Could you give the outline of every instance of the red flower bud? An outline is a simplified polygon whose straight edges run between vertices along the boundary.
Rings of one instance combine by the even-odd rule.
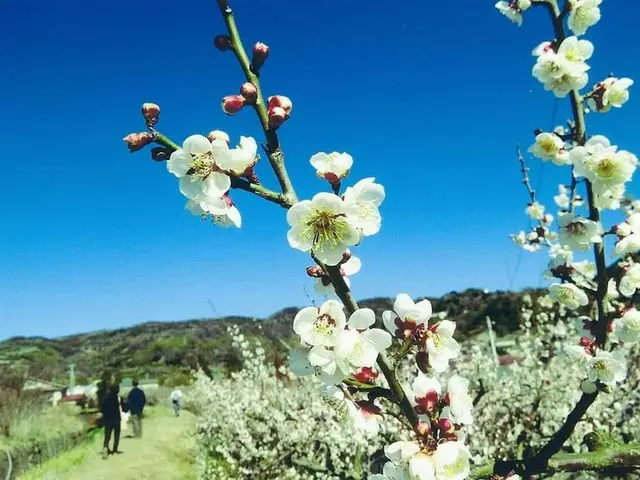
[[[143,115],[148,125],[153,126],[157,124],[160,111],[160,107],[154,103],[143,103],[141,110]]]
[[[282,125],[288,116],[283,108],[279,107],[275,107],[268,110],[268,118],[270,126],[276,128]]]
[[[222,140],[226,142],[228,144],[230,143],[230,139],[229,135],[225,132],[220,130],[213,130],[208,134],[207,138],[212,142],[216,140]]]
[[[214,38],[214,45],[218,50],[222,51],[226,51],[231,49],[232,47],[230,37],[226,35],[219,35]]]
[[[257,101],[258,93],[256,86],[250,82],[245,82],[240,89],[240,93],[246,100],[246,104],[253,104]]]
[[[269,48],[265,43],[257,42],[253,47],[252,67],[255,72],[260,69],[266,60],[269,54]]]
[[[245,103],[245,98],[240,95],[228,95],[223,98],[222,103],[222,108],[224,112],[228,115],[233,115],[237,113],[244,107]]]
[[[415,358],[418,367],[423,373],[427,373],[429,365],[427,352],[422,351],[418,351]]]
[[[153,135],[148,132],[143,132],[141,133],[131,133],[124,137],[122,141],[126,142],[128,148],[130,152],[134,152],[140,150],[145,146],[153,142]]]
[[[441,418],[438,422],[438,427],[441,432],[446,433],[450,433],[455,431],[455,427],[453,423],[450,419],[445,418]]]

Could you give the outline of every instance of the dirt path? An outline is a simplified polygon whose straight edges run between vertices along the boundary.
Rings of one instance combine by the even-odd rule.
[[[70,451],[47,462],[37,469],[21,476],[19,480],[146,480],[191,480],[196,478],[195,456],[196,452],[195,433],[195,417],[191,413],[183,411],[178,419],[168,408],[157,407],[149,412],[149,418],[143,419],[143,435],[141,439],[126,438],[131,432],[130,427],[123,432],[119,448],[123,453],[119,455],[110,455],[105,461],[101,456],[103,436],[98,434],[89,444]]]

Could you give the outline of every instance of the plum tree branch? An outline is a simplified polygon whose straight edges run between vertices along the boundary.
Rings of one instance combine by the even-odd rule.
[[[268,159],[280,185],[281,190],[291,205],[297,202],[297,197],[285,165],[284,154],[280,146],[279,139],[276,132],[269,124],[267,108],[260,84],[258,73],[252,70],[250,61],[242,42],[233,13],[227,1],[221,0],[218,4],[227,28],[232,49],[242,69],[247,80],[255,86],[257,91],[257,100],[253,106],[259,118],[267,143],[266,148]]]

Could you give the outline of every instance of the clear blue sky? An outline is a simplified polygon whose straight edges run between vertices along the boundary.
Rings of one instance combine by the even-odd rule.
[[[235,92],[243,79],[233,56],[215,51],[211,39],[225,28],[213,0],[181,2],[163,0],[49,3],[35,0],[4,0],[0,5],[0,135],[3,145],[0,179],[0,338],[16,335],[58,335],[157,320],[178,320],[212,315],[208,298],[221,315],[237,314],[265,316],[285,306],[307,304],[302,285],[313,288],[303,269],[310,263],[303,253],[288,248],[283,210],[237,191],[234,196],[245,218],[242,230],[220,229],[201,222],[184,210],[176,180],[144,153],[129,154],[120,138],[129,132],[143,130],[138,108],[143,101],[157,102],[163,107],[159,129],[180,143],[187,135],[222,128],[236,140],[241,134],[261,137],[256,118],[249,109],[234,117],[225,117],[218,104],[223,95]],[[399,2],[352,0],[335,3],[292,0],[235,0],[237,20],[246,44],[264,40],[272,50],[262,76],[266,94],[287,94],[294,102],[293,116],[280,133],[290,172],[302,199],[325,188],[307,161],[316,151],[347,151],[355,158],[351,181],[373,175],[387,188],[382,231],[357,249],[364,268],[352,281],[357,298],[406,292],[412,295],[435,295],[471,287],[506,290],[519,253],[507,236],[527,226],[523,211],[527,200],[513,152],[516,141],[528,147],[534,127],[548,128],[554,101],[531,76],[531,48],[552,36],[545,11],[529,11],[520,30],[497,13],[492,1]],[[603,19],[587,36],[596,46],[591,79],[599,79],[610,73],[640,79],[636,24],[640,8],[635,2],[603,1]],[[616,145],[640,152],[638,85],[625,109],[589,121],[590,130],[610,135]],[[538,286],[545,257],[525,254],[513,287]],[[545,167],[543,197],[547,202],[567,172]],[[266,162],[257,169],[266,185],[275,185]],[[564,101],[558,115],[558,122],[569,113]],[[540,164],[533,164],[533,179],[537,184]]]

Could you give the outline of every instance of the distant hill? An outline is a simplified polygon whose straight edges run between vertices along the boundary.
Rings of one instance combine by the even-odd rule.
[[[245,336],[262,338],[270,356],[274,357],[284,350],[282,342],[295,343],[292,327],[293,319],[299,308],[290,306],[264,319],[241,317],[208,318],[174,322],[149,322],[126,328],[98,331],[51,339],[42,337],[14,337],[0,343],[0,362],[27,369],[30,376],[65,382],[68,363],[75,362],[78,381],[83,382],[96,378],[104,368],[117,368],[126,376],[153,376],[166,383],[178,382],[186,376],[195,356],[199,355],[214,369],[225,370],[237,368],[239,359],[232,347],[226,328],[235,324]],[[490,316],[499,335],[517,330],[521,320],[520,307],[523,293],[539,296],[545,290],[527,290],[520,292],[488,292],[478,289],[469,289],[462,292],[451,292],[439,298],[430,298],[435,312],[448,311],[448,318],[457,322],[459,336],[480,332],[486,327],[486,316]],[[383,311],[392,308],[393,298],[373,298],[359,302],[360,306],[373,309],[379,319]]]

